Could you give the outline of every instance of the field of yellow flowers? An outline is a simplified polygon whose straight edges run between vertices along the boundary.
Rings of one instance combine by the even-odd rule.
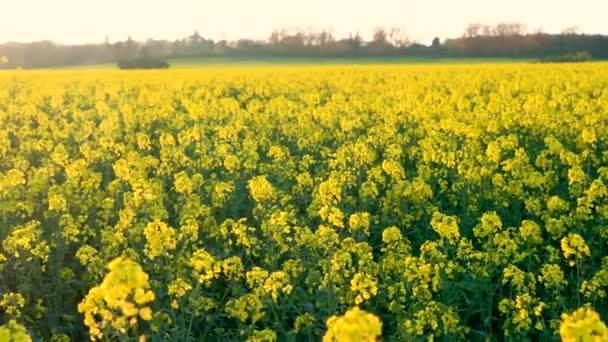
[[[581,65],[505,65],[219,67],[198,70],[129,72],[113,71],[7,71],[0,74],[0,341],[195,341],[244,340],[250,341],[499,340],[607,341],[608,298],[608,63]]]

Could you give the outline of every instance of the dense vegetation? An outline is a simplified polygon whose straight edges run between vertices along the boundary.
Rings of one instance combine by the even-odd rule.
[[[346,37],[336,37],[331,31],[303,30],[276,30],[265,40],[241,39],[233,41],[207,39],[197,32],[185,38],[172,41],[150,39],[141,43],[130,38],[112,43],[108,39],[100,44],[74,45],[62,45],[47,41],[27,43],[8,43],[0,45],[0,56],[7,56],[10,62],[0,68],[40,68],[65,65],[102,64],[140,59],[144,55],[151,59],[163,60],[185,58],[242,57],[255,58],[273,57],[323,59],[328,58],[366,59],[381,57],[458,58],[508,58],[537,59],[586,52],[596,59],[608,59],[608,36],[579,34],[571,28],[560,34],[548,34],[541,31],[528,32],[523,24],[504,23],[494,26],[473,23],[466,27],[462,37],[442,40],[437,36],[429,45],[412,40],[402,28],[376,28],[368,41],[360,33],[353,33]]]
[[[540,61],[546,63],[579,63],[588,62],[592,60],[592,56],[588,53],[584,52],[578,52],[576,53],[572,53],[564,55],[553,57],[546,57],[541,59]]]
[[[80,341],[88,339],[135,340],[144,335],[153,341],[236,340],[264,341],[283,340],[373,340],[381,334],[385,340],[551,340],[561,336],[571,342],[581,335],[606,340],[608,272],[608,64],[591,65],[300,67],[153,72],[88,71],[2,72],[0,81],[0,339],[36,337],[48,341]]]
[[[155,58],[143,56],[138,58],[130,59],[118,60],[117,66],[121,69],[165,69],[169,67],[169,63],[165,60],[160,58]]]

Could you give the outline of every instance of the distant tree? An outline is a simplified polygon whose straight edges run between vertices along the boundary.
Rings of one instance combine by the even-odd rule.
[[[493,26],[484,24],[481,24],[480,28],[482,37],[483,36],[486,37],[496,36],[497,34],[495,29]]]
[[[479,23],[469,23],[465,28],[464,30],[463,37],[467,38],[471,38],[476,37],[482,33],[482,29],[484,25],[485,24]]]
[[[380,46],[384,45],[388,45],[389,44],[387,31],[382,27],[378,27],[374,29],[373,33],[372,44]]]
[[[119,47],[119,54],[118,59],[123,60],[133,59],[137,57],[138,51],[138,44],[133,40],[131,36],[128,36],[127,40],[120,46]]]
[[[534,30],[533,34],[536,35],[540,36],[545,34],[543,27],[539,27],[535,30]]]
[[[436,49],[437,48],[441,47],[440,37],[439,39],[439,37],[435,37],[432,41],[432,45],[431,46]]]
[[[306,46],[311,47],[316,45],[317,44],[318,32],[314,27],[308,27],[304,33],[304,42]]]
[[[203,39],[198,30],[196,30],[193,34],[188,37],[188,42],[193,45],[199,44]]]
[[[525,24],[517,23],[500,23],[494,27],[494,31],[496,35],[501,37],[520,36],[525,34],[526,28]]]
[[[275,29],[271,34],[268,39],[269,44],[271,45],[275,45],[275,46],[280,44],[282,35],[283,35],[282,31],[277,30]]]
[[[577,26],[570,26],[572,27],[568,27],[562,30],[562,34],[565,35],[574,35],[578,34],[580,30],[579,29]]]
[[[353,50],[357,50],[361,48],[363,44],[363,39],[359,32],[358,31],[353,34],[354,33],[349,33],[349,37],[348,39],[349,45]]]
[[[48,41],[0,44],[0,56],[6,56],[11,60],[6,64],[0,63],[0,68],[39,68],[66,65],[109,63],[121,61],[129,68],[131,61],[156,59],[162,61],[174,58],[220,56],[278,56],[311,57],[408,56],[427,57],[436,56],[457,57],[500,57],[537,59],[548,58],[583,61],[587,58],[585,52],[595,59],[608,59],[608,36],[579,34],[578,27],[565,28],[561,34],[551,34],[538,30],[527,33],[525,25],[518,23],[500,23],[496,25],[488,25],[481,23],[470,23],[463,31],[462,37],[443,41],[436,37],[429,46],[411,41],[403,29],[396,28],[386,29],[380,26],[374,30],[371,41],[366,43],[358,32],[338,39],[331,30],[302,29],[298,28],[274,30],[265,42],[243,39],[230,41],[206,39],[197,31],[186,37],[172,41],[149,39],[144,42],[135,41],[132,37],[111,43],[109,37],[96,44],[74,45],[63,45]]]
[[[330,45],[335,42],[335,38],[333,32],[330,30],[326,30],[324,29],[319,35],[319,44],[322,46],[326,46]]]
[[[406,47],[412,43],[411,39],[409,38],[404,29],[403,29],[396,27],[392,27],[388,34],[388,40],[391,45],[398,48],[402,48]]]

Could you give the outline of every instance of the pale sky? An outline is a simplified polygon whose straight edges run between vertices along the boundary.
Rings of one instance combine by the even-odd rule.
[[[502,22],[520,22],[526,24],[530,32],[540,27],[547,32],[559,32],[566,27],[578,26],[581,32],[608,34],[608,0],[343,0],[88,0],[0,0],[0,42],[13,41],[27,41],[47,39],[63,43],[102,42],[107,35],[111,41],[123,40],[130,35],[138,41],[148,38],[167,39],[184,38],[198,29],[202,36],[217,39],[255,38],[266,39],[273,29],[287,27],[330,29],[339,37],[347,36],[349,32],[359,31],[368,39],[376,26],[404,28],[412,39],[428,44],[436,35],[442,38],[460,36],[468,22],[495,24]]]

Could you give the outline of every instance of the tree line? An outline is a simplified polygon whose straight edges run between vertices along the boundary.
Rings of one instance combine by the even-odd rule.
[[[185,38],[173,40],[157,40],[135,41],[130,37],[125,40],[112,43],[107,39],[101,44],[65,45],[47,41],[24,43],[7,43],[0,45],[0,56],[4,56],[9,62],[0,64],[0,68],[41,68],[68,65],[78,65],[112,63],[129,63],[135,60],[162,60],[182,58],[226,57],[364,58],[369,57],[413,57],[436,58],[478,57],[491,58],[530,58],[545,59],[584,52],[596,59],[608,59],[608,36],[581,34],[574,28],[569,28],[558,34],[545,33],[541,31],[528,32],[525,25],[518,23],[502,23],[493,26],[480,23],[471,23],[465,28],[461,37],[442,40],[437,36],[430,44],[423,44],[411,39],[404,29],[378,27],[372,33],[372,38],[366,41],[359,32],[352,33],[347,37],[339,38],[329,30],[319,30],[282,29],[273,31],[266,40],[241,39],[230,41],[205,38],[197,31]]]

